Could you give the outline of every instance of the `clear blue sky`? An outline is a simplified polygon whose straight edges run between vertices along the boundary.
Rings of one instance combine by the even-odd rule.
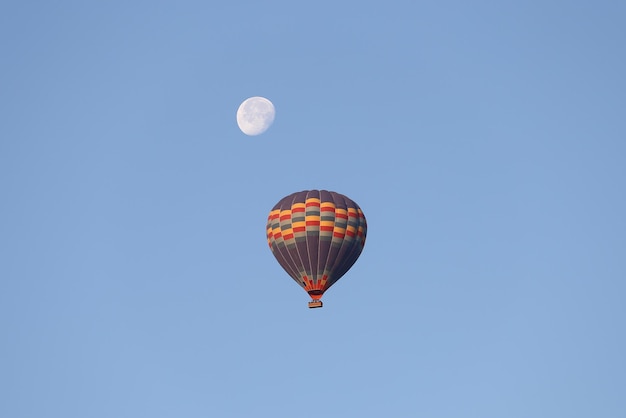
[[[3,1],[0,13],[0,416],[10,418],[236,417],[621,418],[626,416],[626,83],[626,3],[619,1],[313,1],[145,1]],[[335,190],[357,201],[368,219],[368,240],[360,260],[325,296],[323,309],[309,310],[307,295],[283,272],[266,245],[265,224],[269,210],[282,196],[311,187]],[[236,127],[235,112],[244,98],[257,95],[268,97],[278,110],[273,126],[261,136],[247,137]]]

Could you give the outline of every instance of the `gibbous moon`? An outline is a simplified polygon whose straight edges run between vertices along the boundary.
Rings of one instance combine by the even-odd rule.
[[[273,122],[275,117],[275,108],[271,101],[263,97],[260,97],[251,97],[242,102],[237,111],[237,123],[242,132],[249,136],[253,136],[261,134],[269,128]]]

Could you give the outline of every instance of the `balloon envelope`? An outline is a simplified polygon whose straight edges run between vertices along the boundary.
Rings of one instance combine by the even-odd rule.
[[[291,194],[280,200],[269,213],[266,230],[269,247],[284,270],[316,301],[322,297],[323,293],[345,274],[360,256],[365,243],[367,228],[365,216],[359,206],[349,198],[341,194],[324,190],[309,190]]]

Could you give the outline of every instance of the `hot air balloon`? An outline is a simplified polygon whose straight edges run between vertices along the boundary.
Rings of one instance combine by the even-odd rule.
[[[310,308],[322,307],[322,295],[348,271],[360,256],[365,243],[367,227],[365,217],[361,209],[354,201],[339,193],[323,190],[307,190],[289,195],[280,200],[270,212],[266,228],[268,243],[273,254],[283,268],[311,297]]]

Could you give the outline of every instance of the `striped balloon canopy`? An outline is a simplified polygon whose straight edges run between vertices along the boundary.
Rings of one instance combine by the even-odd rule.
[[[307,190],[289,195],[280,200],[269,213],[266,230],[269,247],[282,268],[313,298],[308,307],[322,307],[321,298],[325,291],[341,278],[352,266],[360,255],[365,243],[367,228],[365,216],[360,208],[354,201],[339,193],[323,190]]]

